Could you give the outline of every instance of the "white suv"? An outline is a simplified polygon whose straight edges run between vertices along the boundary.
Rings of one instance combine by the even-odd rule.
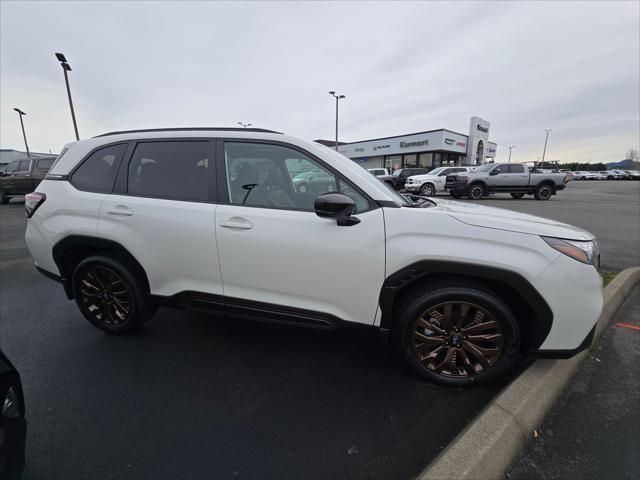
[[[416,175],[409,177],[405,185],[405,190],[410,193],[419,194],[423,196],[434,196],[438,193],[446,193],[445,184],[446,176],[455,173],[472,171],[470,167],[438,167],[428,173],[429,174]]]
[[[26,198],[27,223],[26,242],[40,272],[61,282],[69,299],[74,299],[83,315],[95,326],[112,334],[130,331],[149,321],[160,304],[223,316],[326,329],[351,324],[373,329],[398,348],[411,366],[425,378],[444,384],[464,386],[504,373],[518,356],[531,353],[566,358],[590,346],[603,301],[601,279],[594,265],[598,262],[598,245],[591,233],[557,222],[500,209],[441,200],[413,202],[395,192],[352,161],[329,148],[270,131],[254,129],[166,129],[111,133],[67,145],[38,189]],[[333,179],[299,191],[293,179],[306,171]]]

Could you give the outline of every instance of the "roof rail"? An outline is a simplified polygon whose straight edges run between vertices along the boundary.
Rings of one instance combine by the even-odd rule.
[[[172,131],[181,131],[185,132],[190,131],[240,131],[245,132],[268,133],[283,134],[279,132],[266,129],[256,128],[223,127],[181,127],[177,128],[164,128],[142,129],[133,130],[115,131],[98,135],[92,138],[96,138],[114,135],[133,133],[157,132]]]

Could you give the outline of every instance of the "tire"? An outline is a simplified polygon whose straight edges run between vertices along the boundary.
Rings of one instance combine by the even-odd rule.
[[[536,200],[546,200],[550,199],[553,194],[553,188],[549,183],[544,183],[537,186],[535,191],[534,196]]]
[[[147,299],[143,281],[129,268],[117,260],[108,256],[96,255],[85,258],[79,262],[72,275],[72,288],[77,305],[86,319],[96,327],[106,332],[116,334],[129,332],[138,328],[148,321],[154,314],[158,308]]]
[[[456,281],[447,285],[420,292],[403,300],[398,307],[394,341],[396,347],[413,370],[424,379],[446,386],[463,387],[480,383],[499,376],[507,372],[518,358],[520,346],[520,330],[514,314],[504,301],[494,293],[473,282]],[[456,328],[456,313],[460,314],[464,305],[468,306],[466,317]],[[447,305],[452,305],[448,315],[452,326],[447,327],[446,312]],[[434,311],[441,314],[440,319],[430,315]],[[439,335],[439,332],[449,331],[449,335]],[[490,340],[477,338],[481,336],[490,336]],[[477,348],[485,349],[483,356]],[[472,342],[468,337],[476,337]],[[430,339],[427,343],[422,339]]]
[[[486,192],[485,186],[480,183],[475,183],[477,184],[472,184],[468,189],[467,193],[469,198],[475,200],[481,199],[481,198],[485,196]]]
[[[5,204],[9,203],[10,199],[10,197],[6,195],[2,192],[0,192],[0,202],[1,204]]]
[[[434,185],[429,183],[425,183],[421,188],[419,193],[423,196],[435,196],[435,189]]]
[[[525,194],[523,193],[511,193],[510,195],[515,199],[519,199],[523,197],[524,197]]]

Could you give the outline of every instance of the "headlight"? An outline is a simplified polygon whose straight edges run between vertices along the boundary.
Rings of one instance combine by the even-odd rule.
[[[599,253],[599,247],[596,240],[588,241],[579,241],[562,239],[550,237],[541,237],[547,244],[556,250],[574,259],[586,264],[599,266],[599,262],[600,258]]]
[[[3,404],[2,413],[3,417],[12,419],[19,418],[22,414],[21,409],[20,402],[17,391],[15,387],[11,387],[8,391],[5,399]]]

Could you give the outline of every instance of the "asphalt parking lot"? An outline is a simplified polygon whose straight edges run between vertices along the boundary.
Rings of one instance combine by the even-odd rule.
[[[448,389],[417,380],[394,354],[372,337],[356,332],[319,332],[293,328],[215,320],[185,312],[163,308],[141,333],[118,337],[107,335],[90,326],[64,294],[61,287],[35,271],[23,239],[25,221],[22,203],[16,200],[0,207],[0,345],[21,372],[26,396],[28,426],[26,479],[57,478],[313,478],[409,478],[415,476],[460,431],[509,380],[468,390]],[[495,196],[482,202],[573,223],[595,233],[601,242],[604,269],[617,270],[640,263],[639,237],[640,182],[575,182],[549,202]]]
[[[548,201],[537,201],[529,195],[517,200],[512,198],[509,194],[495,194],[478,201],[493,206],[510,209],[529,214],[550,218],[586,229],[595,235],[600,243],[601,253],[601,268],[606,271],[615,272],[640,264],[640,181],[575,181],[569,183],[565,190],[559,192]]]

